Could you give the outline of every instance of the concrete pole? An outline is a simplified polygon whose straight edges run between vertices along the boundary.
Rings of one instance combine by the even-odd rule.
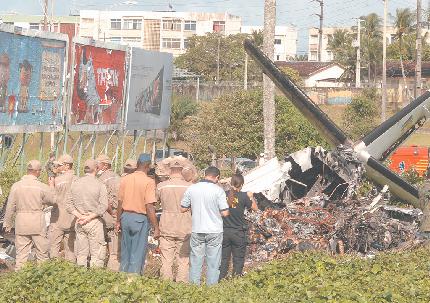
[[[248,86],[248,55],[245,51],[245,56],[244,73],[244,90],[247,90]]]
[[[357,43],[357,51],[356,58],[357,56],[356,69],[356,88],[360,88],[361,84],[361,21],[362,21],[359,17],[358,20],[358,24]]]
[[[382,102],[381,119],[383,123],[386,119],[386,108],[387,97],[386,76],[386,49],[387,45],[386,41],[387,27],[386,29],[387,21],[387,10],[388,0],[383,0],[384,2],[384,6],[383,27],[383,59],[382,80]]]
[[[421,0],[417,0],[417,21],[416,44],[416,65],[415,82],[415,86],[414,97],[416,98],[420,96],[421,95],[422,79],[421,67],[422,59],[422,9]]]
[[[216,84],[220,83],[219,82],[219,76],[220,60],[220,37],[218,37],[217,50],[217,67],[216,80]]]
[[[267,75],[263,75],[263,109],[264,131],[264,151],[266,160],[269,160],[275,157],[275,88],[273,83]],[[264,13],[264,26],[263,51],[272,61],[274,58],[274,41],[275,35],[276,13],[276,0],[265,0]]]
[[[324,10],[323,5],[324,7],[324,3],[323,0],[319,0],[320,8],[320,12],[319,17],[320,21],[319,28],[319,40],[318,57],[318,61],[321,62],[322,60],[322,46],[323,28],[323,20],[324,16],[323,14]]]

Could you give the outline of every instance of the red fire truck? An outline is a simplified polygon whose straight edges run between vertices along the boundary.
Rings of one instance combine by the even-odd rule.
[[[430,150],[428,147],[412,146],[401,146],[391,155],[390,159],[390,163],[389,167],[394,171],[400,174],[414,167],[421,177],[426,171],[428,166],[429,160],[429,154]]]

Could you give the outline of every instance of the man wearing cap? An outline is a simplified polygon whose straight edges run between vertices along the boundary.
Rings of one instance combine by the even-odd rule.
[[[154,229],[154,238],[158,239],[160,235],[157,218],[156,217],[154,205],[157,201],[155,194],[155,181],[146,175],[150,169],[151,159],[150,154],[140,154],[137,164],[137,168],[135,172],[122,178],[119,191],[119,201],[117,217],[117,231],[121,230],[121,259],[120,270],[124,272],[135,273],[141,273],[144,263],[147,250],[149,227],[150,222]]]
[[[50,251],[50,258],[58,258],[60,255],[61,243],[64,243],[64,255],[65,259],[72,262],[76,262],[75,252],[74,254],[75,234],[74,228],[75,222],[75,217],[66,210],[66,195],[70,189],[72,183],[78,179],[74,174],[73,167],[73,158],[67,154],[63,154],[58,160],[57,176],[54,179],[53,184],[55,192],[55,204],[51,213],[51,223],[49,229]]]
[[[157,185],[157,197],[161,203],[162,210],[163,210],[160,221],[160,231],[161,235],[160,239],[161,261],[162,259],[161,276],[166,279],[174,280],[173,269],[175,258],[178,266],[176,282],[188,282],[190,245],[191,223],[191,212],[181,213],[181,201],[186,190],[192,183],[185,181],[181,173],[183,168],[180,162],[176,161],[170,165],[170,179],[166,181],[162,182]]]
[[[45,215],[43,210],[44,206],[54,204],[54,196],[50,187],[37,179],[41,173],[41,163],[36,160],[31,160],[27,166],[27,174],[22,177],[20,181],[16,182],[12,187],[9,196],[4,219],[4,227],[6,232],[10,232],[13,226],[13,218],[15,215],[15,232],[16,262],[15,269],[19,270],[28,259],[30,250],[34,250],[37,261],[44,261],[49,259],[49,245],[46,228]]]
[[[106,255],[106,245],[103,220],[102,218],[108,207],[108,202],[106,186],[96,178],[97,164],[95,160],[90,159],[85,162],[84,167],[85,175],[72,183],[70,190],[67,195],[66,202],[66,207],[67,211],[76,217],[75,229],[76,235],[75,252],[78,265],[87,266],[87,259],[90,255],[90,267],[96,266],[100,267],[104,266]]]
[[[123,169],[123,175],[122,173],[121,177],[125,177],[125,176],[130,174],[134,172],[136,172],[135,171],[137,167],[137,161],[133,159],[127,159],[125,162]]]
[[[108,197],[108,210],[103,217],[105,224],[106,238],[109,250],[109,256],[107,266],[110,270],[119,271],[119,266],[118,252],[119,250],[119,239],[118,235],[115,231],[116,214],[118,205],[118,195],[120,178],[111,168],[111,159],[106,155],[99,155],[96,160],[99,180],[106,186]]]

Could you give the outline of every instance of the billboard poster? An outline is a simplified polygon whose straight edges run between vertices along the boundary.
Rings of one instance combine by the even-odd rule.
[[[98,131],[118,129],[121,123],[125,77],[126,59],[126,51],[106,48],[100,46],[80,44],[75,44],[74,67],[74,80],[72,101],[70,115],[70,129],[84,131]]]
[[[129,130],[143,130],[166,129],[169,125],[170,121],[172,82],[173,58],[172,54],[144,50],[139,48],[132,48],[131,62],[130,67],[128,101],[126,127]]]
[[[39,132],[56,131],[62,130],[63,87],[65,68],[65,61],[67,53],[67,39],[57,34],[59,40],[51,39],[56,34],[27,31],[27,35],[20,33],[14,33],[14,27],[1,25],[0,30],[0,130],[4,133]]]

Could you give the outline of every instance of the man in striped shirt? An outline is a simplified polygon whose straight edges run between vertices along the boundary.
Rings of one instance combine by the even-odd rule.
[[[180,203],[185,191],[192,183],[185,181],[181,173],[183,168],[179,162],[175,161],[170,166],[170,179],[166,181],[159,183],[156,191],[158,200],[161,202],[162,212],[160,220],[160,246],[162,262],[161,275],[164,279],[174,280],[173,267],[174,261],[176,260],[178,267],[176,278],[176,282],[188,282],[190,244],[191,224],[191,213],[182,213]]]

